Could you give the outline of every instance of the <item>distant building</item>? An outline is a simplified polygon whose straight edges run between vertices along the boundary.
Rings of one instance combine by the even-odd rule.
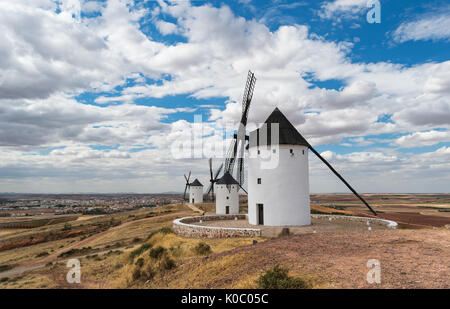
[[[216,214],[239,214],[239,183],[233,178],[231,174],[227,171],[215,184],[216,192]]]
[[[310,217],[309,181],[308,166],[308,143],[277,107],[268,118],[262,127],[250,133],[249,141],[248,188],[248,211],[249,223],[255,225],[281,226],[294,225],[310,225]],[[272,140],[271,131],[275,126],[271,124],[278,124],[279,130],[278,141]],[[271,167],[265,166],[271,156],[276,159],[277,164]]]
[[[199,179],[195,179],[194,182],[190,183],[189,186],[189,202],[195,204],[199,203],[203,203],[203,185],[197,180]]]

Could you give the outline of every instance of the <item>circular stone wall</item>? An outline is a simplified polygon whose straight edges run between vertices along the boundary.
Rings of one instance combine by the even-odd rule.
[[[247,215],[243,214],[237,215],[215,215],[188,217],[177,219],[173,221],[173,228],[175,233],[182,236],[192,238],[220,238],[243,237],[272,237],[277,235],[283,227],[255,226],[248,224],[248,220]],[[376,229],[397,228],[397,223],[393,221],[375,218],[332,215],[318,215],[314,214],[310,217],[316,222],[308,226],[286,226],[295,234],[299,233],[303,234],[327,232],[348,231],[354,231],[357,224],[358,231]],[[338,226],[335,223],[339,222]]]
[[[257,237],[261,236],[261,230],[256,228],[230,228],[210,226],[204,226],[194,224],[209,221],[238,220],[246,220],[248,215],[239,215],[216,215],[206,216],[186,217],[174,220],[173,225],[174,232],[179,235],[192,238],[220,238],[243,237]]]

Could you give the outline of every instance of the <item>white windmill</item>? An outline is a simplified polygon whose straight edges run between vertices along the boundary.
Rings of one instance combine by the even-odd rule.
[[[308,166],[308,150],[310,150],[322,160],[349,189],[376,215],[376,213],[369,205],[344,179],[306,140],[289,121],[279,109],[275,108],[262,127],[250,133],[249,143],[248,198],[248,215],[250,224],[258,224],[271,226],[310,225],[309,173]],[[276,164],[267,165],[268,157],[272,160],[275,156]]]
[[[225,173],[220,179],[216,181],[215,185],[216,189],[216,214],[239,214],[239,193],[240,187],[238,182],[233,178],[229,172],[225,172]]]
[[[189,185],[189,203],[195,204],[202,203],[203,203],[203,185],[200,183],[198,179],[196,179],[191,183]]]

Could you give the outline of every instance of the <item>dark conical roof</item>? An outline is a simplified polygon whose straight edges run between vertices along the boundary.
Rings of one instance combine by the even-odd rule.
[[[215,183],[217,184],[221,184],[230,185],[235,184],[239,185],[239,184],[227,170],[224,175]]]
[[[281,111],[276,107],[264,123],[268,125],[266,125],[261,128],[251,132],[250,135],[250,147],[262,145],[271,145],[271,124],[275,123],[279,125],[279,140],[277,144],[297,145],[301,145],[309,147],[309,144],[306,140],[291,123]],[[267,136],[267,141],[264,141],[260,136]]]
[[[190,182],[190,186],[204,186],[198,181],[200,180],[196,179],[191,183]]]

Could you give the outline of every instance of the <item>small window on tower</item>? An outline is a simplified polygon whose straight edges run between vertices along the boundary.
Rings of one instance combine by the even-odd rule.
[[[305,153],[305,151],[303,149],[302,152],[303,156]]]
[[[257,180],[257,184],[261,184],[261,178],[258,178]]]
[[[260,154],[260,150],[258,150],[257,152],[258,156]]]
[[[227,195],[226,199],[228,200],[229,198]]]
[[[276,153],[276,149],[273,149],[273,153]]]
[[[291,156],[294,155],[293,149],[290,149],[290,152]]]

